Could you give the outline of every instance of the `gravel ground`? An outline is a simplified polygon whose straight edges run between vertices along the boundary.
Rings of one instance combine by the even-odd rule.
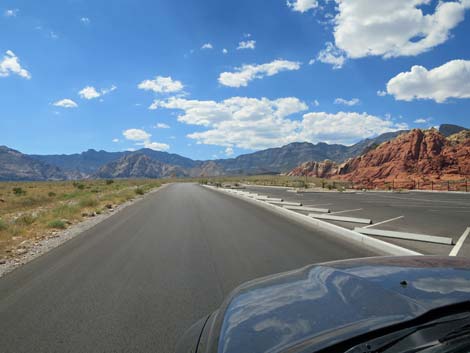
[[[127,207],[141,200],[150,194],[155,192],[170,184],[165,184],[160,187],[142,196],[139,196],[132,200],[117,206],[113,209],[104,211],[102,214],[91,217],[79,223],[71,225],[69,228],[61,231],[56,231],[42,240],[32,242],[30,246],[24,249],[25,253],[17,252],[16,257],[11,259],[1,260],[5,263],[0,263],[0,278],[7,273],[24,264],[29,262],[55,248],[96,225],[111,216],[121,211]]]

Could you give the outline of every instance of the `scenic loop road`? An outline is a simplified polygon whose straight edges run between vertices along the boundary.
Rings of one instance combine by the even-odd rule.
[[[172,352],[179,337],[194,321],[216,309],[223,299],[234,287],[248,280],[318,262],[375,255],[369,251],[344,242],[319,231],[315,232],[249,203],[207,189],[195,184],[173,184],[114,215],[88,231],[41,257],[0,278],[0,352]]]

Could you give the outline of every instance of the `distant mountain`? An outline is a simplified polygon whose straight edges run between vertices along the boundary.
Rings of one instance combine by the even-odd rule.
[[[439,126],[439,132],[446,137],[456,134],[467,129],[461,126],[450,124],[443,124]]]
[[[401,130],[380,135],[376,137],[363,140],[351,146],[336,144],[297,142],[281,147],[267,149],[248,154],[241,155],[235,158],[206,161],[198,161],[178,155],[144,148],[137,151],[114,152],[98,151],[91,149],[83,153],[67,155],[21,155],[15,162],[11,157],[0,162],[0,174],[4,180],[22,180],[73,179],[90,178],[98,176],[105,177],[127,177],[144,177],[144,171],[148,172],[147,177],[163,177],[168,176],[172,173],[181,176],[190,176],[195,177],[206,176],[273,174],[286,173],[302,163],[310,161],[320,162],[327,160],[337,163],[341,163],[348,159],[359,156],[387,141],[391,140],[409,131]],[[442,124],[439,130],[445,137],[467,129],[456,125]],[[136,155],[140,157],[127,158]],[[143,160],[142,156],[148,157]]]
[[[354,181],[384,181],[418,179],[456,179],[465,178],[470,175],[470,131],[464,129],[458,133],[446,137],[439,131],[435,129],[423,130],[415,129],[407,133],[402,134],[396,138],[386,142],[360,156],[352,158],[341,164],[329,161],[319,162],[306,162],[291,171],[288,175],[295,176],[314,176],[324,178],[336,178]]]
[[[33,158],[18,151],[9,148],[5,146],[0,146],[0,181],[18,181],[35,180],[39,181],[50,180],[59,180],[66,179],[66,175],[58,168],[36,160]]]
[[[116,161],[108,163],[100,168],[94,176],[97,178],[155,178],[178,177],[183,177],[188,176],[188,172],[180,167],[163,163],[155,160],[142,153],[134,153],[123,157]]]

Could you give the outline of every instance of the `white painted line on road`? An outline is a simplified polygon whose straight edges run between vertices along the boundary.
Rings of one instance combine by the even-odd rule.
[[[361,208],[357,208],[359,209],[342,210],[342,211],[333,212],[330,214],[338,214],[350,212],[359,211],[363,209]]]
[[[373,227],[390,222],[403,218],[404,218],[404,216],[401,216],[397,217],[389,219],[373,224],[363,227],[364,228],[369,228]]]
[[[355,223],[371,224],[372,222],[370,219],[358,218],[351,217],[339,216],[328,214],[309,214],[308,216],[313,218],[329,220],[339,221]]]
[[[470,228],[469,226],[459,239],[456,244],[451,251],[449,255],[450,256],[457,256],[463,244],[470,233]]]
[[[280,198],[261,197],[259,196],[257,197],[255,197],[255,199],[265,201],[276,201],[281,202],[284,200]]]
[[[346,242],[357,244],[358,243],[366,247],[373,249],[378,252],[390,255],[415,255],[422,255],[421,253],[378,239],[350,230],[334,224],[317,219],[312,218],[294,211],[268,203],[236,194],[232,194],[233,196],[266,209],[277,214],[298,222],[308,227],[316,230],[320,229]],[[208,188],[215,191],[224,192],[226,191],[209,186],[204,186]]]
[[[411,233],[392,231],[376,229],[366,228],[357,228],[357,226],[354,230],[362,234],[371,235],[394,238],[410,240],[418,241],[435,243],[439,244],[452,245],[453,243],[452,238],[435,236],[428,235],[422,234]]]
[[[294,207],[298,207],[302,206],[302,203],[296,202],[278,201],[272,201],[268,199],[267,202],[274,204],[284,205]]]
[[[292,210],[299,210],[309,212],[328,213],[331,211],[328,209],[320,208],[316,208],[308,206],[285,206],[283,207]]]

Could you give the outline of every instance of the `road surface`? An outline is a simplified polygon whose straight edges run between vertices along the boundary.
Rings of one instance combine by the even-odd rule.
[[[195,184],[173,184],[114,215],[88,231],[0,279],[0,352],[173,352],[178,337],[196,320],[217,308],[225,296],[240,283],[261,276],[292,269],[317,262],[374,255],[368,251],[337,240],[320,232],[314,232],[241,200],[212,191]]]

